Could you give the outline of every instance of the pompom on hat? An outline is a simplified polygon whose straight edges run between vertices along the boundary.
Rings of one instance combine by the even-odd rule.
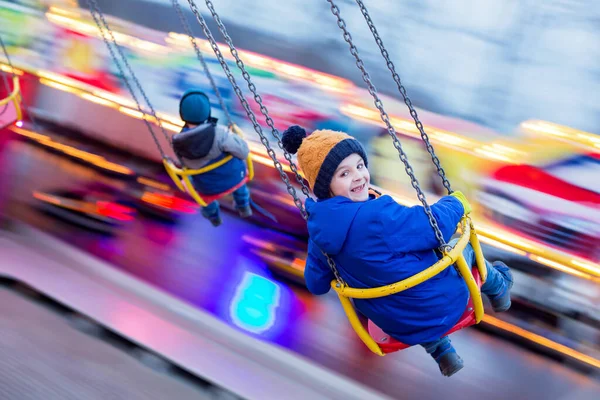
[[[330,197],[330,186],[333,176],[339,165],[346,157],[355,153],[361,156],[367,166],[367,158],[365,150],[358,140],[345,133],[331,130],[316,130],[309,136],[301,126],[294,125],[283,131],[282,142],[285,150],[293,155],[297,153],[298,162],[306,179],[317,198],[326,199]]]

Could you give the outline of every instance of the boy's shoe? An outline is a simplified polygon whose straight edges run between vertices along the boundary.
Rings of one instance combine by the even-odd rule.
[[[239,214],[242,218],[248,218],[252,216],[253,214],[252,210],[250,206],[251,205],[249,205],[242,207],[237,209],[237,210]]]
[[[492,264],[495,269],[502,275],[505,280],[507,284],[504,291],[493,298],[490,298],[490,300],[492,307],[495,312],[503,312],[508,310],[511,306],[511,302],[510,291],[513,286],[513,276],[509,268],[504,262],[497,261]]]
[[[445,353],[436,360],[438,363],[440,371],[443,375],[449,377],[453,375],[459,371],[464,367],[464,363],[461,357],[454,351],[450,351]]]
[[[217,227],[221,225],[222,223],[222,219],[219,214],[219,216],[208,218],[211,223],[214,227]]]

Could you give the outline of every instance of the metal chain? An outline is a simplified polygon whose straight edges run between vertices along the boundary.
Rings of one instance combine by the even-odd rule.
[[[150,123],[147,118],[147,114],[142,107],[138,98],[123,68],[121,61],[125,65],[136,85],[142,94],[151,111],[152,116],[154,117],[168,142],[172,142],[157,116],[155,111],[134,73],[125,56],[119,47],[113,33],[97,3],[96,0],[86,0],[90,8],[90,12],[100,32],[101,36],[111,55],[121,75],[123,81],[126,85],[134,101],[139,112],[143,113],[143,120],[147,127],[160,153],[162,158],[168,158],[156,135]],[[113,49],[113,45],[116,49],[121,59],[120,61]],[[109,41],[107,35],[111,37],[112,44]]]
[[[444,186],[450,195],[453,191],[449,181],[446,176],[444,171],[432,145],[430,142],[428,134],[426,133],[422,124],[418,117],[417,112],[413,106],[411,101],[407,94],[406,89],[402,84],[399,76],[392,61],[391,60],[388,52],[384,46],[383,42],[369,14],[367,9],[362,0],[356,0],[357,3],[368,25],[383,56],[401,95],[408,108],[418,130],[435,166]]]
[[[213,4],[211,0],[205,0],[206,4],[223,37],[228,45],[231,53],[234,57],[237,65],[247,83],[248,89],[252,92],[255,102],[259,105],[261,113],[263,114],[266,123],[271,129],[272,134],[276,139],[278,145],[283,152],[285,158],[288,162],[292,171],[294,174],[297,181],[300,185],[304,194],[308,198],[310,198],[310,190],[307,186],[296,165],[293,161],[291,154],[286,151],[283,145],[279,131],[275,127],[274,123],[262,101],[262,97],[258,94],[257,89],[245,67],[245,65],[239,56],[238,52],[233,44],[232,40],[227,31],[219,16],[216,12]]]
[[[303,218],[306,220],[308,216],[302,202],[298,197],[295,189],[291,184],[287,175],[283,169],[281,162],[277,158],[275,151],[272,149],[268,139],[263,132],[261,126],[257,121],[256,116],[250,107],[234,77],[215,39],[207,25],[205,20],[199,11],[196,4],[193,0],[188,0],[190,7],[208,40],[217,58],[245,111],[261,141],[267,150],[268,155],[272,160],[283,181],[286,184],[288,193],[293,197],[295,204],[299,209]]]
[[[151,114],[155,119],[165,138],[169,142],[171,140],[158,117],[156,112],[131,66],[121,48],[117,43],[116,39],[113,32],[100,9],[99,8],[96,0],[88,0],[93,3],[95,10],[101,21],[106,31],[110,37],[114,47],[117,51],[123,63],[129,72],[136,86],[143,97],[148,107],[150,108]]]
[[[176,11],[187,35],[195,51],[197,58],[201,63],[205,72],[205,73],[209,80],[213,90],[225,115],[227,124],[231,127],[233,123],[231,116],[222,96],[203,56],[198,46],[190,26],[179,3],[179,0],[172,0],[172,4]]]
[[[337,25],[343,32],[344,40],[348,43],[351,53],[355,58],[357,67],[361,71],[363,79],[367,85],[369,92],[374,100],[374,104],[379,111],[381,119],[385,123],[387,130],[393,141],[394,146],[398,151],[400,160],[404,163],[406,173],[410,176],[411,184],[415,190],[418,198],[423,206],[435,234],[442,248],[446,248],[446,243],[436,220],[416,177],[401,144],[391,123],[388,115],[384,109],[383,103],[377,94],[376,88],[372,82],[369,73],[367,72],[363,62],[359,55],[358,50],[354,44],[351,35],[347,29],[345,22],[340,15],[340,10],[335,4],[333,0],[326,0],[331,6],[331,10],[333,14],[337,19]]]
[[[255,116],[230,70],[217,44],[204,19],[198,10],[194,0],[187,0],[191,8],[201,26],[232,86],[237,95],[261,140],[286,186],[288,192],[293,198],[296,205],[304,219],[308,221],[308,215],[301,200],[298,197],[295,189],[291,184],[287,175],[283,170],[282,166],[268,140],[265,136],[260,125],[257,121]],[[254,93],[254,98],[261,107],[261,111],[267,120],[272,130],[290,165],[300,183],[307,198],[310,198],[310,193],[291,158],[291,155],[285,151],[278,132],[274,127],[273,120],[269,117],[267,108],[262,104],[262,100],[258,94],[255,87],[239,55],[226,31],[224,26],[215,11],[211,3],[209,7],[215,20],[220,27],[221,32],[226,38],[232,54],[236,59],[236,63],[241,70],[250,90]],[[346,284],[340,275],[332,258],[324,252],[322,252],[325,257],[330,268],[335,277],[338,286],[345,286]]]

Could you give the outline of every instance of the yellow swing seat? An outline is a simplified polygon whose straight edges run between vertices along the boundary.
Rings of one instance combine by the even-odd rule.
[[[410,346],[395,340],[385,333],[372,322],[368,322],[368,329],[363,326],[350,299],[370,299],[388,296],[407,290],[435,276],[455,263],[470,292],[470,301],[465,312],[459,321],[448,333],[479,323],[483,317],[484,312],[480,289],[481,284],[486,280],[487,272],[484,258],[478,238],[471,219],[465,215],[459,225],[462,231],[461,236],[454,247],[444,252],[443,257],[433,265],[417,274],[398,282],[385,286],[365,289],[353,288],[342,284],[335,280],[331,281],[331,286],[338,295],[344,310],[351,325],[364,344],[374,353],[380,356],[406,348]],[[472,270],[465,260],[463,252],[469,241],[475,251],[477,267]]]
[[[8,96],[8,97],[0,100],[0,130],[22,119],[22,112],[20,104],[21,99],[19,78],[15,76],[13,79],[13,88],[12,92]]]
[[[234,158],[230,154],[222,159],[198,169],[189,169],[185,167],[180,168],[175,165],[174,161],[166,157],[162,161],[168,174],[180,191],[188,193],[200,206],[205,207],[212,202],[230,194],[254,178],[254,167],[250,153],[246,159],[247,169],[246,175],[238,184],[224,192],[210,195],[200,194],[194,187],[191,181],[190,177],[203,174],[213,170],[225,164]],[[243,133],[236,124],[232,124],[231,129],[233,132],[243,138]]]

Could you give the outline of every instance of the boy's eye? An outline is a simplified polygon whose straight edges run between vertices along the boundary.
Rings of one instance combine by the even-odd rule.
[[[365,166],[361,163],[359,164],[358,164],[357,168],[360,169],[361,169]]]
[[[340,176],[340,177],[344,177],[348,175],[348,172],[343,172]]]

